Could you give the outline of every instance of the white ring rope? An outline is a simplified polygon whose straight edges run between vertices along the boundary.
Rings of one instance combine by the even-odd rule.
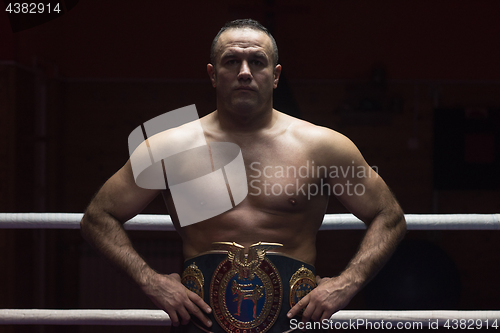
[[[51,310],[27,309],[0,309],[0,325],[149,325],[171,325],[170,318],[163,310]],[[361,323],[366,322],[418,322],[425,326],[437,322],[439,326],[454,323],[449,320],[466,320],[466,324],[480,325],[492,325],[495,320],[500,321],[500,311],[451,311],[441,310],[419,311],[398,311],[344,310],[336,313],[330,318],[335,322]],[[408,230],[500,230],[500,214],[406,214],[406,218]],[[78,229],[83,214],[75,213],[0,213],[0,229]],[[154,230],[171,231],[175,230],[169,215],[143,215],[137,216],[125,223],[124,227],[129,230]],[[350,214],[331,214],[325,215],[321,230],[365,229],[365,225],[358,219]]]
[[[172,324],[169,317],[163,310],[72,310],[24,309],[0,309],[0,325],[128,325],[157,326],[166,326]],[[360,324],[368,322],[389,322],[393,323],[404,322],[418,322],[425,326],[437,322],[440,327],[448,323],[451,327],[453,320],[466,321],[466,325],[478,325],[480,320],[481,325],[485,328],[487,319],[490,327],[495,324],[494,320],[500,321],[500,311],[485,310],[481,311],[452,311],[448,310],[400,311],[347,310],[340,310],[331,317],[332,322],[346,322]]]
[[[103,310],[85,309],[81,310],[77,309],[65,310],[39,309],[0,309],[0,325],[98,325],[145,325],[149,326],[170,325],[171,323],[169,316],[163,310],[142,310],[138,309],[124,310]]]
[[[405,214],[408,230],[500,230],[500,214]],[[79,223],[83,215],[80,213],[0,213],[0,229],[77,229],[80,227]],[[173,231],[175,230],[169,215],[150,215],[142,214],[135,217],[124,224],[125,229],[130,230],[140,230]],[[321,230],[332,230],[365,229],[365,224],[351,214],[327,214],[324,218]]]

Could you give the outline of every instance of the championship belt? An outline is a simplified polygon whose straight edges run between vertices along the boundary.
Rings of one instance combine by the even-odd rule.
[[[245,256],[245,247],[235,243],[219,243],[213,244],[226,250],[228,258],[221,262],[215,270],[210,287],[210,304],[214,312],[215,318],[221,327],[227,332],[241,331],[266,333],[276,320],[280,311],[283,295],[283,288],[280,276],[275,266],[265,257],[266,251],[283,245],[263,242],[250,246],[248,254]]]
[[[271,250],[281,247],[281,244],[261,242],[251,245],[246,254],[244,247],[236,243],[224,242],[213,243],[214,250],[186,261],[185,268],[181,281],[186,287],[200,296],[212,307],[212,312],[209,316],[213,323],[212,327],[208,328],[195,319],[191,319],[191,328],[182,331],[194,332],[249,333],[282,332],[290,330],[290,323],[286,315],[290,308],[311,291],[316,286],[315,277],[312,266]],[[204,281],[211,276],[210,283]]]

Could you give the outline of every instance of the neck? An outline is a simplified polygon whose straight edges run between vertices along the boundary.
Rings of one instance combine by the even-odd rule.
[[[219,104],[215,115],[221,129],[222,130],[228,132],[254,132],[272,127],[277,118],[277,113],[271,106],[267,106],[260,109],[246,110],[232,110],[226,109]]]

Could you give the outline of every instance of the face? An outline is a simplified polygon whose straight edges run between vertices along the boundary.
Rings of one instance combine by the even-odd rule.
[[[263,32],[246,28],[241,29],[229,29],[220,35],[216,48],[215,66],[208,64],[207,69],[213,85],[216,89],[218,108],[223,107],[231,110],[250,111],[269,107],[272,108],[272,92],[277,86],[281,69],[280,65],[274,66],[273,50],[270,38]]]

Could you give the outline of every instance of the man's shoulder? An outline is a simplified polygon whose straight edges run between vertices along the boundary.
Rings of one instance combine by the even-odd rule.
[[[310,122],[296,118],[291,116],[285,115],[289,123],[287,130],[291,136],[299,142],[306,144],[313,155],[318,157],[323,156],[328,156],[338,158],[343,157],[350,158],[353,153],[357,153],[358,149],[350,139],[341,133],[333,129],[322,126],[316,125]]]
[[[344,144],[350,141],[346,136],[337,131],[333,129],[322,126],[317,125],[310,122],[287,115],[283,114],[284,117],[286,117],[289,124],[287,129],[291,135],[295,136],[299,139],[309,142],[319,144]]]
[[[162,131],[148,138],[149,146],[154,150],[164,151],[162,152],[168,151],[168,155],[174,154],[180,152],[206,144],[201,125],[199,119],[179,126]]]
[[[164,139],[173,140],[181,140],[183,141],[191,137],[195,134],[203,133],[203,131],[200,120],[195,120],[178,126],[176,127],[170,128],[156,134],[155,137],[159,139],[166,140]]]

